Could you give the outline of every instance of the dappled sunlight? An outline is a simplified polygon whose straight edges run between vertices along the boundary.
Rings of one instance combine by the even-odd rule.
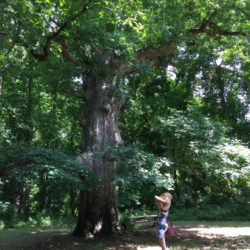
[[[149,250],[161,250],[160,245],[159,247],[155,227],[142,227],[137,229],[129,234],[121,234],[106,236],[101,236],[94,238],[78,238],[71,235],[70,231],[62,228],[61,230],[56,229],[49,231],[41,232],[32,230],[30,233],[24,233],[16,236],[14,242],[12,237],[5,238],[2,242],[0,241],[0,249],[24,249],[31,250],[35,249],[39,250],[52,249],[87,249],[91,250],[100,249],[126,249]],[[183,224],[174,226],[174,236],[170,237],[167,237],[167,246],[170,250],[177,249],[227,249],[229,247],[236,246],[232,249],[248,249],[249,244],[250,226],[242,226],[242,224],[238,226],[218,226],[218,221],[215,226],[201,225],[193,225]],[[12,248],[18,245],[23,247],[21,248]]]
[[[137,250],[161,250],[161,247],[157,246],[151,246],[147,247],[138,247]]]
[[[186,228],[185,231],[192,232],[197,232],[197,235],[206,237],[214,235],[222,235],[227,237],[246,236],[250,236],[250,227],[221,227],[217,228],[211,227],[197,227],[193,228]]]

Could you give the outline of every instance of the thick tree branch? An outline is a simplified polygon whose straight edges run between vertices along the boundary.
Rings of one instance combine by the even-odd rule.
[[[207,34],[213,37],[216,35],[220,35],[235,36],[246,36],[246,33],[239,31],[232,31],[224,30],[224,29],[220,27],[216,24],[212,22],[211,21],[210,28],[212,29],[206,30],[206,32]]]
[[[67,42],[61,41],[57,43],[61,44],[60,45],[62,49],[62,54],[66,60],[70,61],[71,62],[77,66],[80,67],[87,69],[92,69],[92,65],[90,63],[86,62],[82,62],[78,60],[71,55],[70,55],[68,51],[68,47],[66,43]]]
[[[168,56],[173,56],[175,52],[174,51],[178,43],[173,41],[165,45],[161,46],[157,48],[150,47],[136,51],[134,54],[134,58],[138,60],[139,61],[143,61],[147,64],[152,67],[166,67],[169,61],[165,58]],[[128,65],[128,64],[123,62],[123,61],[120,57],[116,57],[114,61],[114,64],[118,70],[118,74],[125,76],[133,73],[137,71],[139,69],[134,65]]]
[[[220,187],[214,184],[207,181],[198,174],[197,171],[188,164],[185,164],[185,166],[186,166],[191,170],[195,177],[205,184],[216,190],[226,193],[230,194],[233,198],[243,204],[245,204],[249,205],[250,203],[250,202],[246,201],[245,201],[241,199],[237,196],[234,194],[233,194],[231,190],[224,187]]]
[[[62,93],[63,93],[73,96],[77,97],[84,100],[85,98],[84,94],[80,91],[75,90],[71,89],[62,89]]]
[[[70,24],[70,23],[76,19],[80,16],[87,11],[87,3],[78,13],[67,20],[62,24],[60,25],[58,30],[45,37],[46,41],[46,42],[42,50],[43,51],[42,53],[38,53],[34,50],[32,48],[31,53],[31,54],[40,61],[42,61],[46,59],[49,56],[50,52],[50,47],[52,40],[56,39]]]
[[[192,29],[188,32],[190,32],[194,35],[202,33],[206,33],[207,29],[210,25],[213,18],[216,16],[217,12],[216,9],[208,19],[203,19],[203,20],[199,28],[195,29]]]
[[[199,28],[195,29],[191,29],[189,32],[194,35],[205,33],[210,36],[213,37],[214,37],[217,35],[223,35],[242,36],[246,36],[246,33],[239,31],[231,31],[225,30],[212,21],[216,15],[218,11],[214,11],[214,12],[208,19],[204,19],[202,23]]]
[[[134,53],[134,57],[138,59],[154,58],[156,57],[169,56],[173,56],[174,54],[174,49],[176,48],[177,44],[177,43],[173,41],[173,42],[170,43],[166,45],[157,48],[153,48],[151,47],[144,49],[140,50]]]
[[[143,60],[151,66],[157,66],[155,67],[163,66],[167,66],[167,61],[165,57],[166,56],[172,57],[175,53],[175,48],[178,46],[177,41],[172,41],[170,43],[157,48],[153,48],[151,47],[137,51],[134,53],[134,57],[138,60]],[[233,35],[237,36],[242,35],[247,35],[243,32],[237,31],[228,31],[221,28],[213,22],[213,21],[217,14],[218,14],[216,9],[209,17],[203,20],[199,28],[189,30],[187,33],[194,35],[199,35],[197,34],[205,33],[212,37],[214,37],[217,35]],[[126,72],[134,71],[132,69],[126,68]]]
[[[9,33],[6,31],[1,31],[0,29],[0,35],[5,35],[6,37]]]

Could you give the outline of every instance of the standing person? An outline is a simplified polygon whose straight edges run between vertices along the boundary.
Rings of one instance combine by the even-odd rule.
[[[155,196],[154,198],[157,206],[158,208],[157,230],[158,235],[160,244],[162,248],[162,250],[166,250],[168,249],[166,246],[165,235],[167,231],[168,227],[167,217],[169,212],[169,209],[171,205],[172,195],[169,193],[164,193],[159,196]]]

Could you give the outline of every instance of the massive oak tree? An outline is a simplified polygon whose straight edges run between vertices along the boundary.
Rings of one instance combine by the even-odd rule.
[[[0,3],[4,12],[0,29],[1,46],[4,51],[3,56],[7,57],[17,47],[25,48],[26,52],[42,63],[52,59],[57,64],[53,74],[60,74],[61,65],[75,66],[77,70],[81,69],[81,79],[82,83],[79,87],[79,81],[73,81],[67,86],[62,86],[60,91],[66,94],[73,95],[84,100],[84,114],[81,124],[83,129],[82,152],[77,160],[87,165],[95,173],[99,180],[98,185],[89,190],[82,190],[80,194],[79,218],[73,235],[84,236],[88,230],[95,234],[99,231],[108,234],[118,225],[118,212],[117,208],[115,186],[112,181],[112,175],[116,165],[105,150],[105,146],[112,144],[120,145],[122,141],[118,126],[118,120],[119,112],[124,103],[123,85],[129,84],[129,77],[144,68],[151,67],[166,67],[171,65],[185,72],[185,68],[177,61],[182,52],[191,48],[198,58],[201,52],[219,56],[228,55],[242,59],[246,56],[245,46],[247,42],[247,19],[249,15],[247,11],[247,1],[191,0],[187,1],[177,0],[119,0],[115,1],[93,0],[84,1],[80,0],[53,0],[11,0]],[[75,79],[77,75],[73,71],[71,78]]]

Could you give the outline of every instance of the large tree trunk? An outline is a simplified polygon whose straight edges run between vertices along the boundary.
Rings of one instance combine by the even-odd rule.
[[[100,232],[109,235],[118,224],[118,211],[116,201],[116,197],[115,186],[110,178],[115,167],[115,162],[109,159],[108,152],[105,153],[105,146],[112,144],[121,144],[121,138],[117,123],[118,115],[123,102],[120,98],[114,95],[114,90],[111,86],[115,87],[115,76],[113,82],[109,79],[100,74],[90,74],[84,83],[84,88],[86,107],[86,113],[83,119],[82,124],[84,132],[83,143],[83,152],[79,158],[82,163],[86,163],[94,172],[100,181],[98,186],[94,187],[91,187],[91,190],[82,190],[80,193],[79,216],[78,222],[73,234],[77,236],[84,236],[89,231],[94,234]],[[95,154],[96,151],[103,152],[103,154]]]

